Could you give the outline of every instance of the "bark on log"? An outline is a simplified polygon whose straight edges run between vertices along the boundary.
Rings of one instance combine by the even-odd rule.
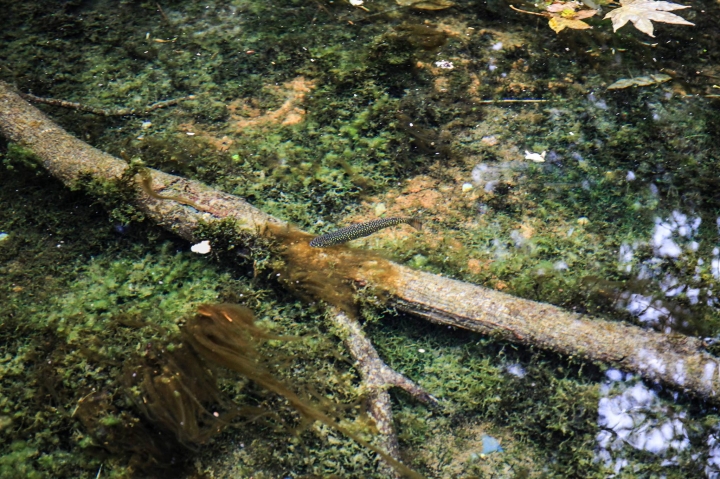
[[[401,310],[437,322],[486,334],[496,335],[510,341],[546,349],[592,361],[601,361],[716,403],[720,403],[720,360],[704,351],[700,340],[676,334],[666,335],[622,323],[595,319],[566,311],[550,305],[522,299],[482,287],[395,265],[396,271],[391,284],[373,284],[374,277],[363,277],[360,273],[351,279],[387,292],[388,302]],[[0,82],[0,134],[32,150],[51,173],[70,186],[75,186],[82,177],[88,175],[104,179],[119,179],[127,167],[125,163],[74,138],[21,98],[7,85]],[[198,182],[153,170],[154,188],[162,188],[190,199],[201,207],[202,212],[171,201],[158,201],[145,194],[138,188],[137,206],[152,220],[191,241],[196,240],[195,231],[200,221],[210,222],[226,218],[238,219],[238,232],[257,236],[267,223],[283,223],[253,207],[241,199],[212,189]]]

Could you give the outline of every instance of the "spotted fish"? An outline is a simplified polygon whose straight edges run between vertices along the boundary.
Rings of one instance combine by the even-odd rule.
[[[313,239],[309,243],[311,247],[318,247],[320,248],[332,246],[344,243],[348,241],[368,236],[382,229],[401,224],[408,224],[419,230],[423,227],[420,220],[415,218],[408,218],[394,217],[392,218],[385,218],[363,223],[354,224],[317,237]]]

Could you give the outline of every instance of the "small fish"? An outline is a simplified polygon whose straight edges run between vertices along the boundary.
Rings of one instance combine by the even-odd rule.
[[[354,224],[317,237],[310,241],[310,247],[328,247],[344,243],[348,241],[368,236],[384,228],[401,224],[408,224],[418,230],[422,229],[422,222],[415,218],[406,218],[394,217],[392,218],[385,218],[363,223]]]

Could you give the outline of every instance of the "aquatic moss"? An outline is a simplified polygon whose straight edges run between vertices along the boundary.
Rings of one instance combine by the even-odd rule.
[[[39,158],[31,151],[15,143],[8,143],[5,151],[2,155],[2,163],[6,169],[12,171],[18,166],[25,167],[23,168],[33,170],[37,169],[40,164]]]
[[[617,312],[582,280],[589,275],[620,285],[633,279],[616,267],[617,250],[622,243],[646,240],[654,218],[680,208],[696,211],[703,217],[698,252],[667,268],[687,281],[696,273],[706,285],[717,283],[707,262],[716,238],[715,224],[717,151],[709,132],[717,131],[717,112],[683,95],[713,93],[698,72],[713,64],[717,50],[697,32],[713,21],[717,9],[709,4],[697,27],[649,50],[628,36],[616,37],[594,31],[562,36],[534,28],[534,20],[524,17],[509,25],[502,5],[471,2],[446,12],[394,11],[367,19],[363,12],[338,1],[324,6],[295,1],[272,3],[233,1],[204,5],[175,2],[162,6],[167,19],[151,4],[120,2],[111,15],[92,4],[11,3],[8,27],[1,32],[8,58],[0,75],[25,91],[106,107],[142,106],[156,100],[198,93],[198,100],[152,116],[146,128],[140,118],[104,119],[44,106],[56,119],[86,140],[116,153],[133,149],[152,165],[197,178],[244,196],[266,210],[319,232],[332,229],[367,201],[392,203],[392,188],[419,173],[429,174],[453,193],[439,198],[453,210],[421,206],[430,221],[424,238],[373,238],[369,244],[415,266],[579,310],[618,316]],[[48,179],[15,183],[17,171],[28,172],[18,161],[11,176],[2,175],[2,228],[11,234],[1,245],[3,314],[18,319],[3,334],[24,323],[32,328],[12,335],[8,343],[19,354],[6,362],[13,381],[22,382],[32,394],[41,387],[49,409],[27,406],[44,432],[19,442],[17,460],[30,459],[33,450],[48,451],[37,467],[56,476],[96,475],[97,463],[69,466],[65,455],[67,426],[51,408],[71,408],[62,399],[67,389],[99,383],[116,370],[94,366],[107,354],[116,356],[162,337],[140,320],[144,316],[170,330],[188,303],[215,296],[253,302],[261,319],[284,331],[312,331],[319,310],[247,283],[248,270],[227,273],[173,250],[189,246],[176,241],[161,249],[152,244],[169,238],[156,230],[128,223],[135,212],[121,209],[114,224],[83,195],[67,192]],[[558,371],[564,361],[512,358],[533,369],[531,377],[547,382],[539,398],[521,381],[505,377],[495,348],[466,349],[432,341],[452,335],[443,329],[422,329],[431,338],[404,343],[386,329],[373,340],[401,345],[382,352],[415,379],[424,377],[419,349],[438,352],[437,363],[430,364],[434,389],[456,401],[455,422],[467,418],[487,420],[508,437],[528,438],[527,449],[512,454],[557,458],[550,475],[581,469],[590,455],[591,415],[574,410],[567,397],[578,396],[584,406],[593,401],[593,385]],[[270,434],[260,428],[238,433],[247,446],[241,475],[275,476],[299,469],[320,475],[371,471],[372,459],[340,438],[327,450],[312,434],[295,438],[286,450],[272,450],[287,433]],[[271,88],[301,76],[319,83],[304,102],[305,124],[242,129],[224,152],[230,104],[242,98],[261,111],[280,108],[284,98]],[[549,151],[546,164],[519,168],[493,191],[463,197],[459,189],[479,161],[497,164],[522,161],[524,149]],[[440,161],[414,147],[409,134],[397,128],[398,109],[429,129],[449,131],[453,156]],[[609,82],[655,63],[676,73],[676,85],[608,93],[603,88]],[[323,393],[353,402],[355,377],[341,360],[312,348],[329,388]],[[396,38],[402,24],[421,25],[426,20],[452,30],[439,51],[424,51],[424,44]],[[416,447],[428,434],[425,407],[409,405],[397,394],[404,443]],[[48,314],[58,326],[59,314],[74,325],[82,354],[62,349],[66,329],[38,329]],[[510,97],[556,100],[540,105],[488,105],[473,102]],[[191,288],[187,295],[131,271],[134,266]],[[632,467],[640,474],[678,473],[639,456]],[[702,304],[692,310],[716,334],[717,313]],[[26,372],[20,366],[48,357],[60,367]],[[452,441],[453,422],[437,415],[430,417]],[[432,70],[438,53],[456,66],[452,71]],[[300,382],[315,374],[309,365],[295,363]],[[230,250],[224,231],[207,231],[207,235]],[[652,248],[639,249],[633,266],[652,258]],[[80,286],[91,290],[91,302],[82,305]],[[118,280],[140,283],[137,292],[123,287]],[[703,66],[692,61],[699,50],[705,50]],[[521,466],[541,475],[542,463]],[[636,172],[636,183],[625,181],[628,169]],[[38,386],[33,378],[42,374],[51,379]],[[199,126],[195,136],[186,135],[191,122]],[[170,309],[165,319],[154,313],[159,307]],[[513,387],[531,397],[526,401],[512,393]],[[97,185],[97,193],[106,193],[112,185]],[[450,379],[468,388],[453,390]],[[117,328],[102,329],[117,319]]]

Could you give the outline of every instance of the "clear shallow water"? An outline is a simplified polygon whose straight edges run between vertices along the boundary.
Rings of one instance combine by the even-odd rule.
[[[198,97],[146,116],[101,117],[49,106],[41,107],[75,135],[110,153],[142,158],[150,166],[199,180],[246,198],[261,209],[316,233],[381,216],[419,215],[427,226],[421,235],[404,229],[388,230],[359,242],[412,266],[571,309],[655,329],[713,339],[717,334],[718,249],[717,146],[717,55],[712,32],[719,14],[714,3],[697,3],[683,13],[696,27],[657,26],[655,41],[627,26],[613,34],[608,22],[595,21],[593,31],[553,33],[543,19],[512,12],[505,3],[471,2],[438,12],[397,9],[394,2],[366,2],[370,13],[341,2],[227,2],[196,4],[177,2],[160,7],[132,2],[7,5],[0,77],[25,92],[106,108],[137,107],[192,94]],[[251,282],[253,267],[192,255],[189,245],[139,222],[116,202],[105,209],[80,193],[71,193],[23,165],[22,155],[3,144],[3,159],[15,168],[2,172],[1,254],[4,363],[2,431],[7,470],[26,461],[40,477],[95,476],[99,467],[120,474],[128,464],[127,454],[114,450],[110,459],[91,454],[98,432],[68,413],[94,388],[116,398],[103,414],[114,417],[132,409],[111,379],[120,370],[115,362],[158,340],[158,332],[134,322],[139,316],[170,331],[204,301],[248,302],[258,316],[300,335],[306,328],[325,335],[311,306],[286,296],[275,284]],[[680,477],[717,477],[716,407],[610,369],[429,326],[418,331],[417,320],[379,313],[383,321],[370,327],[373,340],[386,360],[445,401],[443,413],[434,413],[398,394],[394,405],[402,445],[414,466],[430,477],[501,476]],[[281,432],[235,428],[199,451],[200,469],[231,470],[240,477],[314,474],[359,477],[374,471],[371,455],[347,443],[329,445],[309,432],[296,440]],[[616,80],[667,71],[671,82],[613,92],[606,87]],[[328,395],[351,401],[356,393],[350,371],[341,367]],[[302,377],[308,382],[328,365],[324,353],[316,351]],[[485,436],[499,439],[503,449],[480,457]],[[227,383],[236,400],[270,404]],[[37,404],[24,401],[25,388],[42,398]],[[305,456],[292,449],[301,442],[313,452]]]

